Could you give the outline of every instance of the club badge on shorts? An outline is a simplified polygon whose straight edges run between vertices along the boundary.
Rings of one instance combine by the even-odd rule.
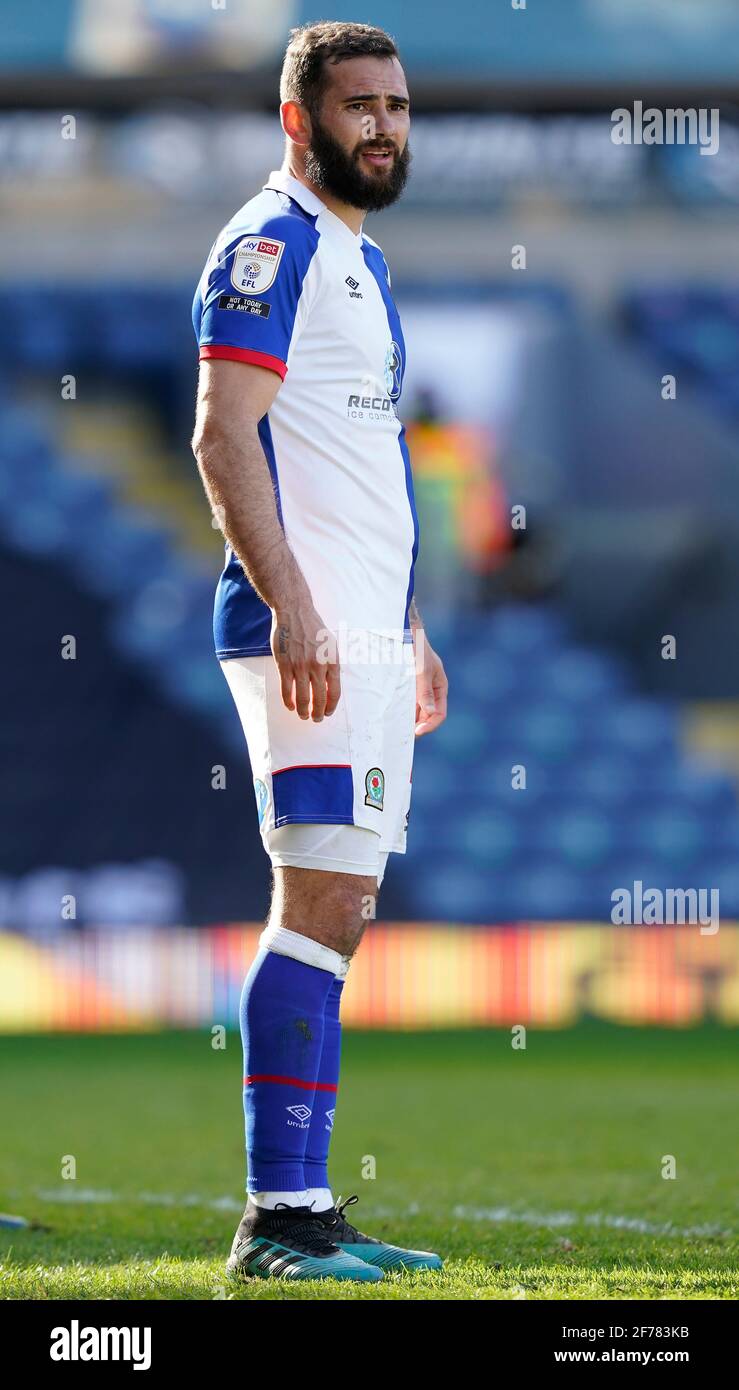
[[[260,778],[254,777],[254,785],[255,795],[257,804],[259,824],[261,825],[267,809],[268,799],[268,790],[266,784]]]
[[[365,778],[365,786],[366,790],[365,805],[372,806],[381,811],[383,810],[385,782],[384,774],[380,768],[375,767],[368,771]]]

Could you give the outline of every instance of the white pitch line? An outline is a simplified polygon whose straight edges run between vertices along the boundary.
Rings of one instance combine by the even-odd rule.
[[[656,1223],[640,1218],[601,1213],[578,1213],[570,1211],[541,1212],[501,1206],[488,1208],[458,1205],[451,1210],[456,1219],[495,1224],[522,1224],[541,1229],[570,1228],[582,1225],[591,1227],[630,1231],[640,1234],[679,1238],[702,1237],[731,1237],[734,1232],[710,1223],[682,1228],[669,1223]],[[244,1202],[230,1196],[210,1198],[201,1195],[141,1192],[132,1194],[117,1193],[104,1189],[77,1188],[71,1182],[62,1188],[36,1190],[35,1196],[45,1201],[75,1204],[96,1204],[127,1203],[167,1207],[196,1207],[220,1211],[243,1211]],[[418,1204],[414,1203],[404,1208],[393,1208],[382,1205],[374,1209],[375,1218],[399,1218],[422,1214]]]
[[[545,1213],[528,1210],[522,1211],[507,1207],[482,1208],[459,1205],[452,1210],[455,1218],[495,1224],[510,1223],[519,1223],[541,1228],[562,1228],[581,1225],[631,1231],[641,1234],[680,1237],[705,1237],[710,1236],[731,1237],[731,1231],[710,1223],[684,1228],[675,1227],[673,1223],[656,1223],[636,1217],[621,1216],[604,1213],[579,1213],[564,1211]]]
[[[35,1194],[40,1199],[51,1202],[78,1204],[95,1204],[128,1203],[170,1207],[201,1207],[207,1209],[242,1212],[246,1199],[239,1201],[229,1196],[209,1198],[197,1194],[141,1193],[129,1194],[86,1188],[77,1189],[71,1184],[60,1189],[38,1189]]]

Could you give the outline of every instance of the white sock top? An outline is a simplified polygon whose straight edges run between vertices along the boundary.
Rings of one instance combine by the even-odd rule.
[[[274,1210],[279,1204],[291,1207],[307,1206],[310,1204],[308,1198],[308,1190],[303,1191],[281,1192],[260,1192],[249,1194],[249,1200],[262,1209]]]
[[[326,971],[334,976],[339,975],[343,978],[342,971],[345,967],[345,958],[338,952],[309,937],[282,927],[268,925],[260,935],[259,944],[261,948],[289,957],[307,965]]]

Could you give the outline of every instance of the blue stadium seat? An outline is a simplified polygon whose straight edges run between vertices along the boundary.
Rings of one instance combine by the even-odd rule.
[[[450,824],[445,838],[449,844],[472,869],[479,867],[491,869],[505,867],[523,847],[521,818],[484,808],[478,814]]]
[[[171,364],[173,345],[180,344],[182,352],[195,352],[190,319],[190,302],[177,290],[142,289],[128,286],[101,290],[98,301],[97,316],[100,349],[112,367],[143,369]]]
[[[184,708],[195,708],[203,714],[214,716],[217,720],[232,711],[232,700],[217,662],[204,654],[202,647],[194,645],[188,657],[181,656],[174,660],[168,657],[166,661],[159,661],[155,671],[157,683],[172,702]]]
[[[658,774],[647,771],[647,775],[642,778],[642,787],[634,789],[632,801],[644,808],[667,807],[686,804],[701,815],[715,819],[732,815],[736,807],[736,791],[732,779],[727,775],[692,761],[683,763],[671,763],[659,769]]]
[[[578,805],[562,805],[540,814],[532,828],[531,848],[534,852],[540,849],[557,856],[562,864],[589,868],[603,863],[613,851],[618,839],[618,822],[597,809],[595,804],[582,804]]]
[[[413,893],[412,910],[421,920],[461,922],[481,924],[509,919],[509,909],[514,905],[510,893],[506,894],[505,886],[485,871],[472,871],[446,853],[440,855],[438,848],[435,855],[421,861],[416,872]]]
[[[116,512],[107,516],[100,527],[80,536],[80,546],[74,558],[73,567],[78,576],[91,591],[103,597],[116,597],[140,588],[144,582],[164,577],[168,568],[170,535],[159,524],[147,523],[136,513],[121,506]]]
[[[707,868],[711,872],[704,872],[698,881],[701,886],[717,889],[719,896],[719,913],[724,920],[739,919],[739,856],[723,861],[712,861]]]
[[[599,653],[572,648],[562,651],[547,662],[546,673],[547,691],[554,698],[580,705],[598,700],[613,701],[625,688],[625,675],[619,664]]]
[[[623,843],[631,843],[643,849],[647,854],[654,853],[670,864],[679,867],[686,866],[706,852],[712,841],[712,827],[705,819],[687,807],[676,806],[646,812],[629,818],[624,822],[621,839]]]
[[[599,723],[599,735],[604,746],[618,747],[627,752],[636,756],[661,749],[675,751],[677,746],[677,713],[663,702],[634,697],[620,700],[609,707],[593,712]]]
[[[44,370],[57,368],[61,362],[66,362],[68,372],[74,371],[76,365],[74,347],[75,330],[74,326],[75,316],[70,310],[67,297],[57,290],[48,290],[25,284],[22,289],[3,290],[3,311],[13,328],[13,353],[27,368]]]
[[[466,652],[458,652],[453,665],[447,661],[454,678],[453,697],[456,703],[462,697],[475,704],[478,709],[481,703],[486,706],[493,705],[514,695],[521,683],[521,667],[510,654],[500,652],[485,646],[475,646]]]
[[[562,795],[587,801],[602,808],[624,806],[634,798],[643,796],[644,773],[639,763],[626,761],[620,754],[594,752],[591,756],[578,758],[561,768],[559,775],[559,784]]]
[[[591,916],[595,905],[588,881],[582,874],[557,862],[537,858],[529,861],[517,877],[515,899],[517,905],[516,916],[523,920],[553,920],[558,921]]]
[[[413,773],[413,794],[412,815],[428,814],[430,822],[450,809],[455,807],[465,794],[465,788],[458,772],[451,761],[443,757],[434,755],[416,758]],[[427,739],[429,755],[435,738]]]
[[[496,740],[500,741],[503,735],[515,762],[526,764],[525,752],[529,751],[545,764],[560,763],[574,756],[581,739],[582,726],[575,711],[565,702],[541,699],[537,703],[526,706],[519,705],[510,713],[506,723],[494,729]]]
[[[433,735],[436,757],[440,756],[460,769],[467,765],[472,764],[481,757],[489,742],[489,725],[487,719],[481,714],[469,714],[462,720],[451,719],[446,721]]]
[[[506,605],[494,611],[488,622],[488,639],[492,647],[518,658],[533,656],[541,660],[548,652],[554,652],[561,644],[564,638],[564,626],[562,616],[556,610],[514,605]]]

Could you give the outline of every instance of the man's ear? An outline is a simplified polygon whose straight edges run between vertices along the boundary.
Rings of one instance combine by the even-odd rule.
[[[309,145],[312,132],[310,117],[308,111],[300,102],[288,101],[281,104],[280,113],[282,128],[286,136],[295,144],[301,146]]]

